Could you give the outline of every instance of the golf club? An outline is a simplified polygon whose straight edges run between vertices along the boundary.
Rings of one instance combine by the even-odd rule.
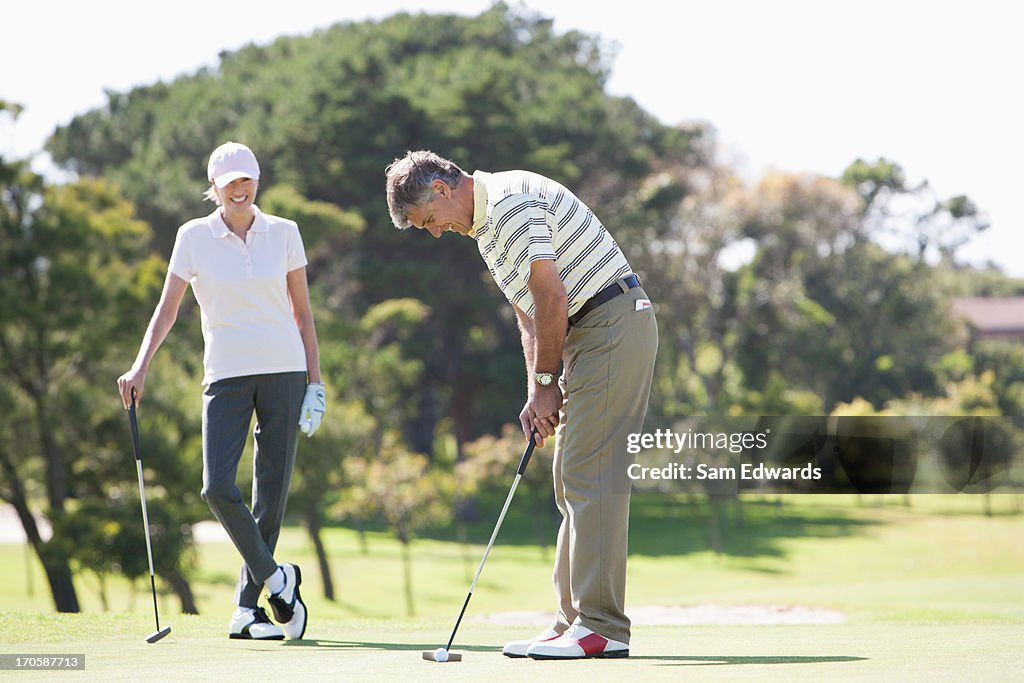
[[[456,662],[462,659],[461,654],[449,652],[455,636],[463,617],[487,558],[494,543],[517,487],[528,464],[535,446],[537,433],[533,432],[522,456],[517,472],[495,526],[461,610],[455,623],[453,630],[445,648],[439,648],[433,651],[425,651],[421,654],[424,660],[439,662]]]
[[[155,583],[155,576],[146,501],[141,455],[141,450],[136,413],[136,393],[133,386],[132,391],[132,401],[128,411],[132,442],[137,468],[141,503],[150,573],[153,602],[156,625],[156,631],[145,638],[148,643],[154,643],[160,640],[170,633],[171,627],[160,628]]]

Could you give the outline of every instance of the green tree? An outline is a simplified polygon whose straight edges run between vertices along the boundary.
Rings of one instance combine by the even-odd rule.
[[[944,199],[939,197],[927,180],[914,185],[908,183],[905,172],[900,165],[883,158],[871,163],[858,158],[846,168],[840,181],[857,191],[864,201],[863,212],[869,229],[876,239],[893,242],[892,246],[912,254],[920,261],[929,255],[953,264],[958,250],[976,236],[990,227],[987,217],[970,198],[964,195],[957,195]]]
[[[468,485],[463,488],[466,493],[486,492],[506,494],[514,478],[526,443],[519,425],[505,424],[499,437],[485,436],[465,445],[466,459],[455,465],[456,479]],[[552,532],[557,527],[552,485],[553,440],[548,440],[544,449],[535,449],[530,462],[520,482],[517,495],[522,499],[518,507],[529,512],[538,545],[544,554],[553,537]]]
[[[112,382],[135,349],[123,330],[143,328],[146,309],[159,292],[164,266],[148,253],[149,231],[118,192],[103,180],[85,180],[55,187],[30,170],[26,161],[0,161],[0,469],[0,497],[14,506],[28,539],[44,567],[57,611],[80,610],[72,574],[74,568],[110,569],[90,560],[74,539],[86,524],[97,537],[108,537],[109,524],[122,518],[137,490],[125,416]],[[147,403],[156,419],[144,418],[143,442],[148,472],[159,474],[160,484],[152,488],[155,520],[167,514],[169,535],[154,552],[172,557],[156,568],[181,599],[183,611],[196,611],[187,578],[190,523],[200,518],[198,491],[190,491],[185,482],[199,482],[194,463],[182,455],[199,428],[181,409],[182,386],[190,379],[186,364],[160,363],[153,375],[174,390],[154,393]],[[50,540],[44,542],[35,519],[46,518],[55,530]],[[82,514],[82,510],[108,510],[108,515]],[[124,568],[133,563],[110,558]]]
[[[57,610],[74,612],[80,609],[66,553],[55,541],[43,542],[32,513],[37,494],[45,501],[43,512],[52,521],[64,515],[67,501],[79,488],[80,471],[90,469],[90,454],[100,438],[89,429],[102,415],[101,404],[93,403],[92,385],[110,382],[110,358],[121,329],[139,321],[131,312],[146,284],[146,227],[132,216],[132,208],[103,181],[87,180],[64,186],[49,186],[23,162],[2,162],[0,172],[0,362],[5,409],[0,417],[0,466],[3,472],[0,494],[16,508],[29,540],[45,569]]]
[[[312,288],[323,286],[324,302],[335,312],[358,319],[374,305],[394,299],[419,299],[432,307],[416,343],[402,345],[403,356],[423,364],[422,381],[405,400],[414,410],[402,429],[413,451],[430,453],[440,421],[450,418],[458,445],[495,430],[519,412],[523,398],[521,360],[514,317],[500,297],[471,241],[446,240],[437,245],[423,236],[401,235],[390,226],[383,194],[383,167],[408,149],[427,147],[454,158],[468,170],[526,168],[554,176],[579,192],[624,243],[641,239],[630,222],[616,220],[616,201],[645,179],[653,164],[667,149],[680,158],[700,148],[703,132],[665,127],[629,99],[606,94],[611,52],[599,38],[573,31],[556,34],[552,20],[499,2],[477,17],[399,14],[381,21],[340,24],[311,36],[287,38],[221,55],[220,65],[174,81],[108,95],[108,105],[78,117],[55,133],[46,147],[58,162],[79,173],[102,175],[119,183],[154,228],[160,250],[168,254],[176,226],[202,211],[203,163],[210,149],[227,138],[245,141],[260,154],[263,197],[285,184],[299,197],[340,206],[370,227],[348,242],[321,241],[310,269]]]
[[[390,435],[385,438],[380,451],[371,458],[355,457],[346,459],[345,470],[348,481],[357,482],[335,508],[336,515],[378,515],[401,544],[402,550],[403,581],[407,615],[415,616],[411,547],[418,530],[448,521],[451,517],[454,481],[450,474],[431,467],[425,456],[409,452]]]
[[[867,239],[868,230],[861,218],[861,201],[850,190],[827,178],[781,174],[766,176],[750,195],[740,228],[758,244],[753,261],[742,270],[737,306],[744,313],[737,343],[743,348],[738,357],[747,384],[754,389],[766,388],[779,379],[789,386],[811,390],[818,395],[826,413],[838,402],[861,396],[876,405],[910,392],[934,393],[939,390],[937,375],[939,361],[953,346],[947,299],[934,283],[932,271],[924,264],[884,250]]]
[[[289,496],[289,509],[298,512],[313,545],[321,575],[325,599],[335,600],[335,585],[326,548],[322,536],[326,511],[340,502],[347,487],[344,465],[346,459],[373,452],[373,437],[376,421],[366,414],[358,402],[341,400],[332,385],[329,400],[329,415],[313,439],[301,441],[295,467],[295,478]]]
[[[652,413],[659,415],[690,415],[726,411],[736,396],[735,343],[735,276],[727,270],[724,260],[727,250],[735,247],[741,238],[731,206],[741,184],[727,168],[714,165],[707,160],[713,155],[711,148],[704,155],[684,155],[656,170],[623,204],[624,220],[643,226],[643,239],[626,245],[631,265],[638,270],[659,311],[659,369],[652,392]]]

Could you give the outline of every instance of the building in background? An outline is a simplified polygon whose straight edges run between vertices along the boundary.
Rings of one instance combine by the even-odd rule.
[[[956,317],[966,322],[971,332],[972,339],[996,339],[1024,343],[1024,296],[1019,297],[979,297],[959,298],[953,299],[953,312]]]

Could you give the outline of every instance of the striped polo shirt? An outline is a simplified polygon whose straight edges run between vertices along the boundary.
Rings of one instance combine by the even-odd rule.
[[[472,236],[476,239],[480,253],[504,296],[530,316],[534,315],[534,301],[528,286],[531,262],[542,259],[554,260],[568,297],[568,315],[572,315],[597,292],[632,271],[618,245],[591,210],[570,191],[557,182],[532,172],[515,170],[495,173],[474,172],[474,212]]]

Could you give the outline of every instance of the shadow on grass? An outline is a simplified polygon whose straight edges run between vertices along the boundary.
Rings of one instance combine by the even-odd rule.
[[[818,656],[665,656],[651,655],[649,656],[634,656],[629,659],[645,661],[666,662],[660,666],[714,666],[731,665],[804,664],[839,663],[846,662],[865,661],[869,658],[863,657],[834,655]]]
[[[280,644],[284,647],[306,647],[347,650],[375,650],[419,652],[424,651],[433,651],[446,643],[395,643],[352,641],[344,641],[321,639],[303,639],[301,640],[287,640]],[[453,652],[469,651],[478,652],[501,653],[501,648],[496,646],[474,645],[457,645],[452,648]]]
[[[630,660],[655,663],[660,666],[698,666],[804,664],[841,663],[845,662],[866,661],[866,657],[834,655],[812,656],[713,656],[640,655],[629,657]],[[289,640],[281,644],[285,647],[305,647],[347,650],[375,650],[416,652],[431,651],[440,646],[436,643],[391,643],[356,641],[342,641],[319,639]],[[498,646],[462,645],[452,648],[453,653],[464,651],[497,654],[501,651]]]
[[[863,535],[887,522],[867,516],[863,507],[841,507],[784,503],[779,500],[726,497],[692,496],[685,494],[653,494],[640,492],[633,495],[630,512],[629,555],[655,557],[688,555],[713,550],[722,556],[745,560],[785,557],[787,542],[792,539],[831,539]],[[525,505],[511,507],[500,532],[498,543],[504,546],[537,546],[543,542],[554,543],[560,519],[553,507]],[[472,544],[483,545],[493,529],[494,519],[487,511],[500,509],[501,501],[481,497],[476,506],[478,513],[475,520],[465,525],[465,540]],[[455,523],[442,528],[423,530],[419,537],[440,541],[458,542]],[[749,571],[773,573],[778,570],[750,564]],[[554,548],[550,545],[542,552],[549,553]]]
[[[710,502],[706,496],[695,501],[683,499],[667,500],[666,496],[653,497],[636,495],[632,502],[629,547],[630,555],[659,556],[690,554],[716,548],[723,555],[741,558],[784,557],[783,541],[796,538],[819,538],[823,540],[860,535],[883,522],[867,519],[856,512],[797,505],[780,506],[776,502],[729,499]]]
[[[778,503],[770,500],[726,499],[711,500],[706,496],[699,497],[633,494],[630,516],[629,551],[630,556],[681,556],[715,549],[725,556],[741,558],[781,557],[785,555],[784,542],[796,538],[819,538],[823,540],[860,535],[885,522],[865,517],[862,511]],[[499,542],[503,545],[534,545],[538,543],[538,533],[545,533],[552,543],[556,536],[558,519],[518,510],[509,514],[501,530]],[[467,537],[472,542],[483,542],[493,528],[493,521],[480,520],[467,526]],[[424,536],[443,540],[454,540],[448,529]]]

